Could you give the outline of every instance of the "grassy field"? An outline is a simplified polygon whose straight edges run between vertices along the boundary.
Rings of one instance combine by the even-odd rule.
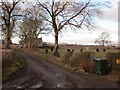
[[[103,51],[104,47],[88,47],[74,46],[60,46],[59,50],[60,58],[62,58],[65,54],[67,51],[67,49],[72,49],[70,50],[74,49],[74,54],[79,53],[81,53],[81,49],[83,48],[83,52],[93,52],[94,54],[94,58],[106,58],[106,54],[109,53],[115,53],[119,52],[119,50],[114,48],[109,48],[105,47],[106,51],[104,53]],[[45,49],[39,49],[39,53],[41,54],[45,54]],[[53,53],[49,48],[48,50],[48,54],[46,55],[51,56],[53,55]],[[99,51],[100,52],[96,52],[96,48],[100,48]]]

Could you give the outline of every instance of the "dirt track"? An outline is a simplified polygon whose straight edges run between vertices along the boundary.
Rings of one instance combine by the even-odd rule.
[[[74,73],[62,68],[59,66],[47,61],[43,60],[40,58],[36,56],[30,54],[26,52],[19,50],[17,50],[18,54],[27,62],[27,69],[25,73],[19,78],[17,78],[12,81],[6,82],[8,83],[3,84],[3,87],[4,89],[9,88],[20,88],[18,89],[32,88],[36,89],[41,88],[118,88],[118,85],[116,83],[106,80],[94,78],[93,75],[83,74],[78,74]]]

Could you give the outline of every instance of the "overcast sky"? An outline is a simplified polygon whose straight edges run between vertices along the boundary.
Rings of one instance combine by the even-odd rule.
[[[95,24],[96,22],[96,28],[95,28],[91,30],[77,30],[75,31],[69,30],[69,27],[68,30],[62,31],[62,32],[59,36],[59,43],[63,43],[76,44],[94,44],[95,39],[98,38],[99,34],[105,31],[106,32],[108,32],[110,34],[111,40],[113,44],[117,44],[118,42],[118,1],[120,0],[109,0],[107,1],[111,1],[112,7],[110,8],[104,9],[104,13],[102,17],[96,18]],[[39,37],[42,37],[44,42],[49,42],[54,43],[54,37],[51,33],[50,35],[39,35]],[[18,43],[18,38],[14,38],[11,40],[15,43]]]

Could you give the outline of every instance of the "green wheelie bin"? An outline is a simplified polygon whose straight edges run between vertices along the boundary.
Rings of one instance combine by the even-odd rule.
[[[94,59],[95,65],[95,73],[99,75],[106,75],[108,71],[107,70],[107,60],[102,58],[96,58]]]

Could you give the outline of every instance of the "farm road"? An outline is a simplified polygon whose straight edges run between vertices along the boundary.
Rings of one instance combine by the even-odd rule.
[[[117,84],[107,80],[94,78],[93,75],[85,74],[77,74],[60,67],[61,66],[56,65],[51,62],[43,60],[39,57],[33,55],[27,52],[21,50],[17,50],[17,52],[27,63],[27,68],[25,74],[24,72],[20,78],[17,78],[2,85],[4,90],[8,88],[12,88],[25,89],[32,88],[36,89],[43,88],[117,88],[118,86]]]

